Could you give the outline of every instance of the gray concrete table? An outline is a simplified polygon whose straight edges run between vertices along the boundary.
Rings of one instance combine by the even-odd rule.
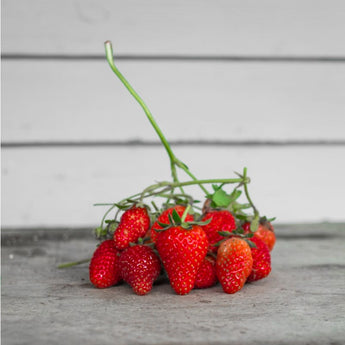
[[[277,244],[272,254],[273,270],[268,278],[246,285],[241,291],[233,295],[223,293],[220,285],[204,290],[194,290],[187,296],[177,296],[167,283],[158,284],[147,296],[136,296],[126,284],[104,290],[94,289],[88,281],[88,264],[61,270],[56,268],[57,264],[91,256],[96,244],[89,230],[41,230],[26,232],[2,231],[2,344],[203,344],[345,344],[345,224],[318,224],[313,225],[293,225],[277,226]]]

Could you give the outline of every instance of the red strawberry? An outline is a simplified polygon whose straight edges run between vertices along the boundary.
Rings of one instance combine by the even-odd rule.
[[[113,240],[106,240],[101,243],[95,251],[91,260],[89,267],[89,277],[92,284],[98,288],[106,288],[112,286],[116,284],[120,281],[120,274],[118,264],[118,252],[116,248]]]
[[[129,284],[137,295],[144,295],[151,291],[154,282],[158,277],[161,270],[161,265],[158,256],[154,253],[153,249],[145,245],[135,245],[135,246],[126,248],[121,254],[119,261],[120,270],[123,280]]]
[[[192,225],[190,229],[186,229],[181,226],[173,226],[164,231],[158,233],[156,244],[157,249],[168,275],[172,287],[176,293],[182,295],[187,294],[193,289],[197,273],[206,255],[208,247],[208,241],[205,233],[200,226]]]
[[[211,256],[206,256],[201,265],[197,273],[196,279],[195,282],[195,288],[207,288],[212,286],[216,284],[218,280],[216,274],[216,270],[215,266],[216,260]]]
[[[260,221],[258,229],[254,232],[254,237],[255,237],[259,238],[265,242],[269,249],[269,251],[272,251],[276,241],[276,237],[274,232],[274,228],[272,224],[268,221],[262,220],[264,221]],[[250,231],[250,222],[245,222],[242,226],[245,231],[245,233],[249,233]]]
[[[146,235],[146,237],[151,237],[151,242],[155,243],[156,241],[157,236],[158,232],[154,231],[155,229],[159,230],[163,228],[157,223],[159,222],[165,224],[169,224],[169,215],[172,215],[173,210],[177,210],[176,211],[181,218],[186,208],[185,206],[180,205],[176,205],[173,207],[169,208],[161,213],[150,229]],[[188,213],[185,219],[186,222],[190,222],[194,220],[194,216],[189,214]]]
[[[139,238],[145,235],[150,226],[150,218],[148,214],[147,209],[142,207],[133,206],[133,207],[125,211],[121,218],[120,222],[114,234],[114,238],[115,244],[117,249],[122,250],[128,247],[130,243],[136,243]]]
[[[268,276],[271,271],[271,259],[269,250],[267,246],[261,239],[256,237],[253,237],[249,240],[256,244],[256,248],[251,248],[251,251],[253,259],[253,265],[252,270],[250,274],[247,279],[247,282],[257,281]]]
[[[217,276],[225,292],[230,294],[235,293],[243,287],[247,278],[251,272],[253,263],[253,259],[251,253],[251,248],[245,240],[239,238],[233,237],[222,242],[218,250],[216,265]]]
[[[226,231],[230,232],[236,228],[236,224],[235,220],[233,216],[229,211],[225,210],[220,211],[210,211],[203,217],[202,221],[206,221],[210,219],[212,220],[209,224],[202,226],[202,227],[206,234],[208,238],[210,246],[210,250],[216,254],[218,247],[212,245],[218,242],[225,238],[218,233],[220,231]]]

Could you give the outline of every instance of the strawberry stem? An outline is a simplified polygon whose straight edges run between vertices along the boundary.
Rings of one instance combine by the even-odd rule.
[[[175,183],[179,182],[177,175],[176,166],[183,170],[187,174],[194,180],[197,180],[195,176],[191,173],[186,165],[176,158],[172,150],[169,143],[158,125],[149,109],[146,104],[121,73],[115,65],[114,60],[112,45],[111,41],[106,41],[105,46],[106,58],[112,70],[115,74],[120,80],[143,109],[147,117],[160,139],[162,143],[166,150],[170,160],[170,165],[172,177]],[[199,184],[200,188],[208,195],[208,193],[204,186]],[[182,186],[180,186],[181,192],[184,193]]]
[[[243,177],[244,183],[243,181],[245,194],[247,198],[247,199],[253,210],[255,216],[258,216],[259,213],[252,200],[249,194],[248,188],[247,184],[249,183],[245,181],[248,181],[247,174],[247,169],[248,168],[244,167],[243,172]]]
[[[78,265],[89,262],[91,260],[89,259],[84,259],[82,260],[76,261],[58,265],[57,269],[58,268],[59,269],[72,267]]]

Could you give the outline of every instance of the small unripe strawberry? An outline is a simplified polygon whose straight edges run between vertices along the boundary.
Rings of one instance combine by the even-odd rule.
[[[216,269],[215,265],[216,261],[212,256],[207,255],[203,261],[197,273],[196,279],[195,282],[195,288],[208,288],[216,284],[218,280],[216,274]]]
[[[136,245],[131,247],[126,248],[121,254],[119,261],[120,270],[123,280],[129,284],[137,295],[144,295],[151,291],[154,282],[159,276],[161,269],[160,260],[153,250],[153,249],[145,245]]]
[[[259,224],[258,228],[254,233],[254,237],[260,238],[268,247],[269,251],[272,251],[276,241],[276,237],[274,232],[274,228],[272,224],[268,221],[261,221]],[[247,222],[242,225],[243,230],[244,229],[245,233],[247,233],[251,232],[250,229],[250,222]]]
[[[253,259],[253,265],[252,270],[250,274],[247,279],[247,283],[248,282],[256,281],[264,278],[268,276],[271,271],[271,259],[269,250],[267,246],[261,239],[256,237],[253,237],[249,240],[255,243],[256,247],[251,247],[251,251]]]
[[[128,247],[130,243],[136,243],[140,237],[144,237],[150,226],[150,218],[148,212],[146,208],[142,207],[133,206],[133,207],[125,211],[122,216],[119,224],[114,233],[114,241],[117,249],[122,250]]]
[[[211,211],[206,213],[202,220],[203,222],[211,219],[210,223],[202,226],[202,227],[206,234],[208,238],[211,252],[217,253],[218,247],[213,245],[225,238],[217,232],[221,231],[225,231],[230,232],[236,229],[236,224],[235,220],[233,216],[229,211],[225,210],[219,211]]]
[[[95,251],[89,265],[89,277],[92,284],[98,288],[106,288],[114,285],[118,283],[121,279],[118,265],[118,252],[116,248],[113,240],[106,240],[101,243]]]
[[[233,237],[222,242],[218,250],[216,264],[216,268],[217,276],[223,288],[224,292],[231,294],[235,293],[243,287],[247,278],[251,272],[253,263],[253,260],[250,247],[246,241],[239,238]]]

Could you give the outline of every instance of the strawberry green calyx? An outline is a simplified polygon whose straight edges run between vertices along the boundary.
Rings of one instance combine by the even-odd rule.
[[[179,226],[186,230],[190,230],[196,225],[201,226],[209,224],[211,220],[203,221],[185,221],[186,218],[190,210],[191,206],[189,205],[188,205],[185,210],[182,216],[182,218],[178,213],[175,209],[174,209],[171,214],[168,215],[169,223],[162,223],[158,221],[157,222],[160,227],[162,227],[162,229],[155,229],[156,232],[160,232],[165,231],[173,227],[179,227]]]

